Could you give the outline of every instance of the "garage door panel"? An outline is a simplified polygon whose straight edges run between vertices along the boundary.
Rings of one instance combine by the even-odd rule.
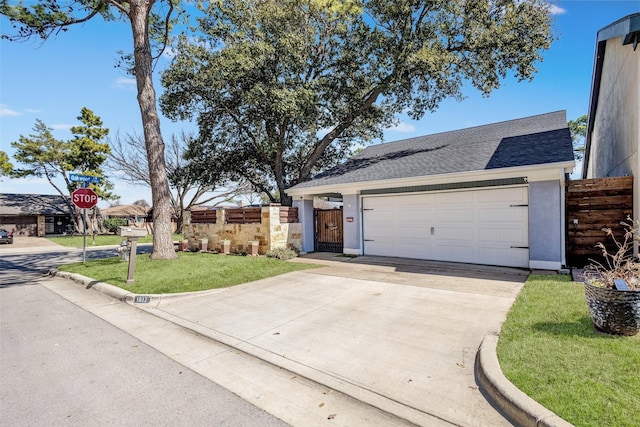
[[[527,203],[528,199],[528,187],[518,187],[516,188],[512,188],[504,189],[506,188],[485,190],[478,192],[477,196],[477,200],[479,203],[492,202],[502,202],[517,203],[515,202]]]
[[[502,261],[498,265],[517,267],[528,266],[529,259],[528,250],[524,249],[511,249],[485,246],[477,248],[476,257],[480,260],[482,264],[491,264],[496,265],[494,260],[498,259]]]
[[[483,227],[478,230],[478,241],[482,243],[491,242],[495,242],[501,244],[510,244],[526,245],[528,236],[522,228],[510,227]]]
[[[441,243],[446,240],[455,240],[463,242],[471,242],[473,238],[474,232],[473,227],[464,227],[460,226],[458,227],[440,226],[436,228],[434,226],[434,232],[435,240]]]
[[[484,207],[478,208],[477,215],[478,221],[483,222],[501,223],[508,222],[514,222],[520,224],[527,218],[526,209],[520,208],[507,207],[495,208]]]
[[[457,222],[461,223],[466,222],[473,221],[474,213],[473,211],[461,206],[455,209],[447,208],[444,209],[440,208],[435,208],[435,215],[434,219],[438,222]]]
[[[462,262],[466,262],[474,256],[474,248],[470,246],[464,247],[465,246],[456,245],[438,244],[438,248],[434,253],[433,259],[443,261]]]
[[[363,197],[363,233],[365,254],[451,261],[483,264],[528,267],[528,188],[520,187],[438,193],[384,196]]]

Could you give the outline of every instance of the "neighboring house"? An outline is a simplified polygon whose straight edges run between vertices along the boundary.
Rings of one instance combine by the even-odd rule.
[[[73,223],[71,217],[72,213],[67,203],[69,198],[57,195],[13,194],[0,194],[0,227],[13,231],[15,236],[43,236],[47,234],[62,234],[73,229]]]
[[[597,35],[594,66],[590,99],[583,173],[583,179],[623,176],[634,176],[634,209],[636,220],[640,212],[640,199],[638,191],[640,187],[640,159],[638,155],[640,140],[640,51],[637,47],[640,42],[640,12],[625,17],[599,30]]]
[[[145,224],[149,210],[149,208],[147,207],[135,205],[119,205],[100,210],[103,219],[110,218],[121,218],[128,222],[127,224],[139,227],[143,227]]]
[[[341,197],[343,201],[342,236],[342,251],[347,254],[388,256],[543,269],[560,269],[565,263],[565,235],[564,182],[575,165],[571,139],[564,110],[541,115],[377,145],[366,148],[345,163],[287,190],[294,200],[303,229],[302,251],[314,251],[314,197]]]

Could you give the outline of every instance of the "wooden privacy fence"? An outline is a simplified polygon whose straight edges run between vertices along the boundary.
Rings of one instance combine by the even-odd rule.
[[[257,223],[261,223],[261,216],[262,208],[259,207],[255,208],[240,208],[226,209],[226,223],[231,224],[242,224]]]
[[[217,214],[216,210],[201,210],[197,211],[191,211],[191,223],[207,223],[216,224]]]
[[[249,224],[262,222],[262,207],[254,207],[252,208],[233,208],[221,209],[199,210],[191,211],[191,223],[198,224],[214,224],[218,223],[218,211],[224,211],[224,217],[221,214],[220,218],[224,218],[223,222],[229,224]],[[279,215],[281,224],[298,222],[298,209],[293,207],[279,207]]]
[[[619,223],[633,216],[633,177],[616,177],[614,178],[604,178],[568,181],[566,194],[567,240],[567,261],[568,265],[577,267],[585,265],[591,259],[601,259],[601,250],[594,246],[601,241],[609,249],[615,251],[615,246],[602,230],[602,228],[611,228],[616,237],[624,235],[624,227]]]

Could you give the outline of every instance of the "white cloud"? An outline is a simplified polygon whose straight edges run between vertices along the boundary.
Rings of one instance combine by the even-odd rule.
[[[566,13],[566,9],[561,8],[560,6],[551,4],[549,7],[550,12],[554,15],[558,15]]]
[[[55,130],[68,130],[74,125],[66,124],[54,124],[49,127]]]
[[[404,133],[408,133],[413,132],[416,130],[415,126],[408,124],[404,122],[400,122],[395,126],[389,128],[386,130],[393,131]]]
[[[11,109],[7,106],[3,104],[0,104],[0,117],[6,117],[10,116],[13,117],[21,115],[22,114],[18,112]]]
[[[117,79],[116,79],[112,86],[112,87],[124,89],[128,89],[136,86],[136,82],[135,78],[127,77],[121,77]]]
[[[35,114],[42,112],[42,110],[36,109],[32,109],[29,108],[25,109],[25,112]]]

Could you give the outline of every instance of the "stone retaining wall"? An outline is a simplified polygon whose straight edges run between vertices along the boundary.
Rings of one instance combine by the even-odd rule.
[[[235,224],[225,224],[226,209],[216,209],[216,223],[191,223],[191,214],[188,210],[184,212],[183,234],[190,248],[197,248],[200,240],[204,238],[208,239],[208,250],[219,250],[222,240],[231,240],[231,251],[248,251],[249,241],[259,241],[259,254],[263,254],[272,249],[281,248],[289,248],[300,252],[302,243],[302,227],[300,223],[280,223],[280,206],[261,207],[261,223]]]

